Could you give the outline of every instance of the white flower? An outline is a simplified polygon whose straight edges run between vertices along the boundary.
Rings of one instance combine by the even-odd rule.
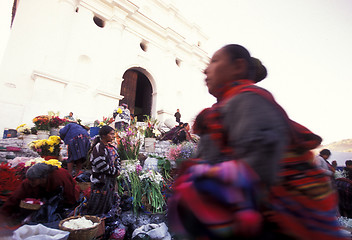
[[[158,129],[154,129],[152,132],[157,136],[161,135],[161,133]]]
[[[145,179],[149,180],[150,181],[154,182],[158,184],[163,181],[163,179],[162,175],[158,172],[154,172],[153,170],[149,170],[149,171],[139,176],[139,177],[141,181]]]
[[[32,165],[37,163],[41,163],[45,161],[44,159],[39,157],[39,158],[32,159],[28,161],[25,163],[25,167],[27,167],[32,166]]]

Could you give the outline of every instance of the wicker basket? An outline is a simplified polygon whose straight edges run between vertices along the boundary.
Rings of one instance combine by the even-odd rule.
[[[94,223],[98,223],[96,226],[88,228],[82,229],[73,229],[67,228],[63,226],[64,222],[68,221],[72,219],[75,219],[83,217],[84,216],[76,216],[70,217],[60,221],[59,226],[60,229],[65,231],[69,231],[70,233],[68,240],[90,240],[95,238],[96,236],[97,231],[101,223],[101,219],[99,217],[86,215],[84,217],[89,220],[90,220]]]
[[[23,200],[20,203],[20,207],[24,209],[33,210],[38,210],[40,209],[42,205],[38,204],[32,204],[28,203]]]

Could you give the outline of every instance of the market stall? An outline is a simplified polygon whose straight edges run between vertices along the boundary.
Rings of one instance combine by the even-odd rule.
[[[113,143],[118,148],[121,166],[120,174],[116,178],[117,185],[116,192],[118,199],[107,214],[96,216],[100,221],[98,230],[93,234],[95,238],[106,239],[110,237],[114,239],[131,239],[139,236],[151,234],[155,237],[159,235],[166,239],[172,239],[168,231],[166,215],[167,211],[167,199],[170,195],[177,162],[190,158],[196,147],[196,144],[188,142],[177,145],[172,144],[171,141],[160,141],[156,138],[161,134],[158,130],[158,122],[154,119],[148,118],[142,123],[132,122],[128,129],[116,132],[116,137]],[[42,139],[35,139],[26,144],[23,131],[31,128],[24,125],[19,130],[18,137],[0,140],[0,146],[7,150],[3,157],[0,171],[7,172],[6,178],[13,184],[2,184],[0,192],[1,206],[25,178],[26,170],[37,163],[45,163],[65,168],[65,160],[67,156],[67,149],[55,131]],[[65,212],[60,221],[85,215],[85,205],[90,195],[90,169],[88,163],[83,172],[75,177],[75,182],[81,189],[80,198],[75,207]],[[44,124],[50,121],[50,117],[38,116],[32,121],[41,129],[49,127]],[[38,223],[57,229],[61,228],[57,220],[54,225],[44,220]],[[28,223],[29,218],[17,225],[10,227],[11,231]],[[97,124],[97,128],[108,124],[110,120],[107,118]],[[154,139],[152,148],[145,140],[146,136]],[[64,125],[66,121],[62,121],[57,127]],[[56,116],[56,122],[61,122]],[[11,147],[17,147],[14,152]],[[36,208],[30,211],[37,211]],[[95,136],[90,140],[94,140]]]

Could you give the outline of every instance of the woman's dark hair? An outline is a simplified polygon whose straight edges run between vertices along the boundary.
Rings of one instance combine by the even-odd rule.
[[[352,166],[352,160],[346,160],[345,163],[346,166]]]
[[[230,60],[234,62],[235,60],[239,59],[243,59],[247,62],[248,66],[248,70],[246,78],[251,79],[253,79],[255,74],[254,67],[253,69],[252,59],[248,50],[242,46],[237,44],[228,44],[230,45],[225,45],[223,48],[229,56]]]
[[[229,56],[231,61],[235,61],[237,59],[243,59],[247,62],[248,66],[248,72],[246,78],[250,79],[256,82],[256,83],[264,79],[267,75],[267,71],[265,67],[264,67],[259,59],[251,57],[251,56],[248,50],[242,46],[237,44],[230,44],[223,47],[223,48]]]
[[[95,137],[91,144],[91,146],[87,154],[87,158],[89,159],[89,157],[94,148],[101,140],[101,136],[105,136],[109,134],[111,131],[115,131],[113,130],[115,129],[107,125],[103,126],[103,127],[99,129],[99,135]]]
[[[106,136],[107,135],[112,131],[114,131],[114,128],[111,127],[107,125],[104,126],[99,129],[99,135],[95,136],[95,137],[92,142],[91,145],[90,152],[98,142],[100,142],[102,136]]]
[[[48,175],[55,170],[59,168],[58,167],[51,165],[43,163],[38,163],[34,165],[27,170],[26,175],[27,179],[32,180],[36,179],[47,178]]]
[[[330,156],[331,154],[330,150],[326,149],[324,149],[320,151],[320,156],[325,155]]]
[[[101,136],[105,136],[107,135],[112,131],[115,129],[107,125],[106,125],[104,126],[101,128],[100,127],[99,134],[101,138]]]
[[[251,62],[251,58],[250,54],[248,50],[242,46],[237,44],[228,44],[230,45],[225,45],[223,48],[229,55],[231,61],[233,61],[237,59],[244,59],[249,63]]]
[[[259,82],[265,78],[266,78],[267,74],[267,70],[266,68],[259,59],[252,57],[252,63],[255,73],[253,79],[256,83]]]

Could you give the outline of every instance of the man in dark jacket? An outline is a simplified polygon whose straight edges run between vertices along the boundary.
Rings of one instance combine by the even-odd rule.
[[[179,109],[177,109],[176,113],[174,115],[176,119],[176,122],[180,123],[180,121],[181,115]]]

